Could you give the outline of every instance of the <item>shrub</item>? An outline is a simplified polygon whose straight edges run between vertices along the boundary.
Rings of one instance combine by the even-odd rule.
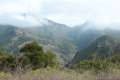
[[[0,53],[0,70],[6,70],[4,71],[9,70],[13,70],[16,66],[16,60],[15,56],[9,53],[1,52]]]
[[[50,51],[47,51],[45,55],[45,59],[46,57],[45,62],[45,67],[50,66],[50,67],[54,67],[58,66],[58,62],[55,54]]]
[[[106,60],[94,60],[96,61],[90,60],[83,60],[85,61],[80,61],[80,63],[74,65],[73,68],[76,70],[81,72],[82,71],[88,70],[92,70],[96,72],[105,71],[105,72],[108,71],[111,65],[110,62],[109,62]]]
[[[51,66],[49,67],[53,67],[56,63],[57,59],[56,61],[56,57],[52,52],[48,51],[45,53],[42,47],[43,46],[41,46],[34,42],[27,44],[20,49],[20,52],[23,52],[23,56],[20,58],[20,62],[22,62],[23,66],[30,65],[31,65],[32,69],[36,69]]]

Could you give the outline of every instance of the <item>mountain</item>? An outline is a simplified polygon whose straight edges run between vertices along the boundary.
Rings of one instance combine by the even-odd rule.
[[[74,54],[73,54],[76,50],[76,46],[75,46],[73,41],[69,36],[69,32],[71,29],[71,28],[63,24],[61,24],[48,20],[47,19],[47,23],[42,25],[42,26],[27,28],[23,28],[28,34],[29,32],[29,36],[32,37],[34,36],[34,39],[41,43],[45,45],[48,45],[44,47],[51,48],[58,53],[62,53],[62,55],[59,55],[65,59],[67,59],[67,60],[73,57]]]
[[[0,25],[0,38],[1,38],[0,42],[1,46],[8,50],[8,51],[17,52],[19,50],[20,46],[27,42],[31,41],[35,41],[41,44],[47,49],[44,50],[50,50],[48,49],[55,51],[56,54],[59,55],[60,58],[65,59],[62,61],[67,61],[71,59],[73,59],[72,58],[78,49],[81,49],[87,46],[99,36],[97,35],[101,35],[101,34],[98,30],[94,29],[94,30],[90,28],[88,30],[89,25],[86,26],[84,25],[79,26],[72,28],[63,24],[60,24],[47,19],[44,19],[44,22],[40,23],[42,24],[38,26],[28,27],[22,27],[6,25]],[[83,28],[80,27],[82,26]],[[91,37],[92,35],[92,39]]]
[[[2,48],[8,51],[15,52],[17,53],[19,49],[23,44],[28,42],[35,41],[39,43],[44,46],[45,50],[51,50],[55,52],[58,56],[58,57],[64,61],[67,61],[72,58],[76,50],[76,46],[74,44],[72,40],[69,36],[69,32],[71,28],[65,25],[61,24],[45,19],[45,22],[41,25],[33,27],[19,27],[8,25],[0,25],[0,42],[1,48]]]
[[[25,13],[15,13],[13,14],[9,14],[6,16],[2,15],[0,19],[1,19],[0,23],[4,25],[1,25],[0,26],[0,38],[1,38],[0,42],[1,48],[3,48],[7,50],[7,51],[14,52],[18,52],[19,48],[25,43],[32,41],[35,41],[43,45],[46,51],[47,50],[51,50],[55,52],[60,58],[61,60],[61,57],[63,61],[69,61],[73,57],[77,50],[77,49],[81,49],[88,45],[92,40],[96,39],[98,34],[96,30],[92,30],[94,31],[87,29],[83,29],[88,27],[89,26],[82,25],[80,25],[84,27],[83,28],[79,27],[72,28],[66,25],[57,23],[53,21],[44,18],[40,18],[31,14]],[[89,36],[95,36],[95,38],[92,38],[91,41],[89,41],[86,40],[90,38]],[[5,25],[7,23],[10,25]],[[82,44],[85,43],[86,43],[86,45]],[[11,26],[12,25],[14,26]]]
[[[1,47],[9,51],[16,51],[16,50],[18,46],[16,46],[26,41],[30,40],[30,37],[26,36],[26,34],[27,33],[23,32],[23,30],[17,27],[9,25],[0,25],[0,43]]]
[[[73,58],[75,56],[76,52],[78,52],[84,49],[85,49],[100,37],[104,35],[107,35],[114,36],[119,42],[120,38],[120,32],[119,30],[107,29],[102,30],[95,28],[98,26],[90,22],[87,22],[81,25],[78,25],[74,27],[70,27],[64,24],[57,23],[53,21],[44,18],[40,18],[31,14],[25,13],[16,13],[14,14],[10,14],[7,16],[2,15],[0,19],[1,20],[0,23],[1,23],[0,28],[0,48],[4,49],[10,52],[18,53],[20,47],[26,43],[33,41],[35,41],[44,46],[45,50],[52,50],[63,62],[67,62]],[[5,24],[10,24],[8,25]]]
[[[95,58],[103,58],[117,54],[120,52],[120,43],[117,41],[118,40],[110,36],[106,35],[105,35],[103,36],[102,36],[98,38],[91,44],[86,48],[77,52],[73,59],[71,63],[74,64],[78,62],[83,60],[87,60]]]
[[[73,40],[74,38],[75,46],[76,44],[79,49],[83,49],[87,47],[87,46],[95,40],[102,35],[103,35],[103,32],[100,30],[96,28],[95,27],[97,26],[92,23],[88,22],[85,23],[81,25],[78,25],[72,28],[71,33],[70,31],[70,36]]]

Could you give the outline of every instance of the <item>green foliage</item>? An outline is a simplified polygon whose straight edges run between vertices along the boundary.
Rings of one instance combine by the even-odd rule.
[[[45,55],[46,59],[45,61],[46,65],[45,64],[46,68],[48,66],[55,67],[53,66],[58,66],[58,62],[56,56],[57,55],[54,55],[51,51],[47,51]]]
[[[23,47],[21,48],[20,52],[23,52],[24,53],[21,59],[20,58],[20,63],[21,61],[24,66],[27,65],[31,65],[32,68],[35,69],[46,67],[50,66],[51,67],[55,66],[57,61],[56,58],[56,57],[53,53],[49,51],[45,53],[43,50],[43,48],[36,43],[34,42],[27,44]]]
[[[112,56],[107,60],[109,60],[113,63],[120,64],[120,54],[117,54]]]
[[[16,60],[14,55],[2,52],[0,52],[0,70],[5,70],[6,72],[7,69],[10,70],[14,69],[16,66]]]
[[[111,62],[112,66],[112,67],[117,68],[119,68],[120,70],[120,54],[116,54],[112,55],[112,56],[107,58],[107,61]]]
[[[27,53],[31,52],[30,53],[34,52],[38,52],[38,51],[42,53],[43,53],[43,49],[41,45],[40,47],[36,42],[31,42],[33,43],[29,43],[24,46],[20,49],[20,52],[29,52]]]
[[[28,66],[33,69],[44,68],[48,67],[48,66],[52,67],[56,66],[57,62],[56,56],[50,51],[44,52],[43,48],[36,43],[34,42],[26,44],[20,49],[21,54],[17,56],[14,55],[9,53],[1,52],[0,53],[0,70],[6,71],[10,70],[15,71],[13,70],[17,70],[18,66],[20,68],[23,68],[24,69]]]
[[[96,72],[105,71],[105,72],[109,70],[111,66],[111,63],[106,60],[101,60],[100,59],[96,60],[92,61],[94,60],[89,60],[79,61],[81,62],[77,64],[72,67],[78,71],[92,70]]]

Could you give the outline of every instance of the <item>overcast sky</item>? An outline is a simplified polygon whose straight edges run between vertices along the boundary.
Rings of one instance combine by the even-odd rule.
[[[33,14],[41,17],[50,19],[57,22],[66,24],[71,25],[81,24],[82,23],[86,21],[92,21],[97,23],[98,24],[107,24],[116,23],[120,23],[120,0],[0,0],[0,15],[7,13],[7,14],[12,13],[21,13],[19,12],[31,13]]]

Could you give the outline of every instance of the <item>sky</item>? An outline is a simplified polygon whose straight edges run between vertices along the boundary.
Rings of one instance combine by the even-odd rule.
[[[0,0],[0,15],[6,14],[21,13],[30,13],[37,16],[44,18],[47,18],[54,21],[65,24],[70,25],[74,25],[81,24],[87,21],[95,22],[97,24],[107,25],[110,24],[119,24],[120,22],[120,0]]]

